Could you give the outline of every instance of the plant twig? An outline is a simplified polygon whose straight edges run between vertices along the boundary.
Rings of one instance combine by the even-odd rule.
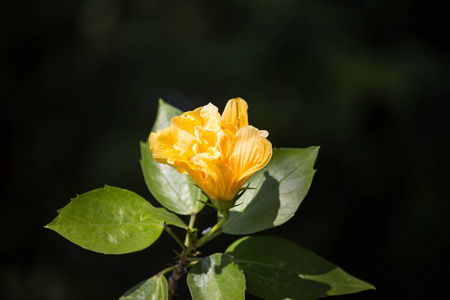
[[[187,271],[185,266],[186,260],[185,253],[183,250],[182,256],[178,261],[177,267],[173,270],[168,280],[168,300],[172,300],[175,295],[176,297],[176,291],[178,286],[178,282],[185,273],[186,275]]]

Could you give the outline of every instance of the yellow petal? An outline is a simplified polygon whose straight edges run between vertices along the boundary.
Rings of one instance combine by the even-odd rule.
[[[266,139],[268,132],[248,125],[247,104],[242,98],[236,98],[228,101],[222,116],[220,116],[217,107],[210,103],[193,111],[185,112],[180,116],[172,118],[171,125],[163,130],[151,134],[149,139],[150,147],[155,161],[170,165],[179,172],[188,174],[213,202],[218,209],[227,209],[233,206],[237,196],[242,186],[251,175],[265,166],[272,156],[272,147],[270,142]]]
[[[265,130],[260,130],[259,133],[260,131],[260,136],[264,138],[267,138],[269,134],[269,132]]]
[[[217,107],[210,103],[209,104],[201,108],[200,114],[203,121],[203,128],[208,130],[212,130],[215,131],[220,130],[220,115]]]
[[[174,142],[174,148],[181,152],[187,152],[191,146],[192,143],[195,138],[195,128],[203,123],[200,117],[199,113],[196,113],[197,110],[193,112],[189,112],[185,113],[180,116],[172,118],[171,125]]]
[[[152,132],[149,138],[149,144],[154,160],[161,163],[167,163],[167,159],[176,155],[176,151],[173,146],[175,142],[173,138],[172,132],[172,128],[168,127],[166,129],[160,130],[156,133]]]
[[[226,123],[231,124],[237,127],[237,130],[244,127],[249,125],[248,122],[248,112],[247,114],[248,106],[246,101],[241,98],[235,98],[228,101],[226,106],[222,115],[222,121]]]
[[[197,142],[195,146],[195,153],[205,153],[210,154],[216,158],[217,158],[222,155],[221,154],[217,148],[215,147],[216,143],[216,138],[217,132],[215,131],[205,129],[199,126],[197,126],[195,130],[196,142]]]
[[[161,130],[156,133],[152,132],[149,138],[149,144],[152,155],[154,160],[161,163],[169,164],[179,172],[182,173],[186,173],[186,167],[189,167],[189,162],[184,154],[175,148],[176,140],[174,141],[173,128],[169,127]]]
[[[261,136],[260,131],[256,128],[252,126],[246,126],[238,131],[235,136],[228,155],[229,156],[230,164],[235,171],[236,172],[237,180],[243,183],[255,172],[264,167],[269,161],[272,155],[272,147],[270,142]]]
[[[234,171],[227,164],[220,160],[203,153],[195,156],[193,164],[197,166],[197,170],[188,170],[188,173],[191,177],[198,185],[209,197],[212,200],[217,200],[232,201],[237,192],[233,187],[233,183]]]
[[[227,134],[223,131],[218,131],[215,137],[215,147],[217,151],[221,153],[222,160],[228,163],[228,159],[227,155],[229,151],[229,149],[231,145],[232,139],[234,135],[231,136]]]

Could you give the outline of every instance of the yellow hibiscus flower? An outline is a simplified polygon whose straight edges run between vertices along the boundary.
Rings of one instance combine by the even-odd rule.
[[[267,165],[272,155],[272,144],[267,140],[268,132],[264,130],[260,130],[248,124],[247,104],[242,98],[236,98],[228,101],[222,116],[218,113],[218,108],[210,103],[193,111],[186,112],[179,116],[171,119],[171,126],[150,135],[149,144],[154,160],[171,166],[181,173],[188,174],[203,191],[218,209],[228,209],[234,206],[243,185],[252,174]]]

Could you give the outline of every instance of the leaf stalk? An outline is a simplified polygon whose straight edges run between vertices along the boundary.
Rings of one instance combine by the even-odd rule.
[[[187,249],[187,248],[180,239],[171,228],[164,223],[164,228],[181,247],[182,247],[183,251]]]

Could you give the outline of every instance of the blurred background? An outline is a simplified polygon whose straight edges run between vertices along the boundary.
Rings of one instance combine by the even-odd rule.
[[[286,224],[262,233],[283,236],[321,255],[354,275],[375,285],[378,290],[333,299],[442,299],[447,295],[449,277],[444,259],[448,255],[449,219],[449,90],[448,30],[444,29],[446,15],[443,4],[433,1],[327,1],[323,0],[279,1],[198,1],[102,0],[48,1],[4,1],[2,13],[2,70],[5,90],[1,107],[3,146],[2,170],[0,299],[117,299],[130,287],[158,272],[172,262],[174,243],[166,234],[153,246],[141,252],[119,256],[107,256],[83,250],[51,231],[43,228],[72,197],[107,184],[132,190],[157,205],[145,186],[139,163],[139,141],[147,138],[154,121],[159,97],[183,110],[191,110],[212,101],[222,111],[228,98],[243,97],[249,104],[250,123],[271,133],[269,138],[275,147],[296,147],[321,146],[311,190],[295,216]],[[205,248],[205,253],[221,252],[238,236],[225,236]],[[214,213],[206,207],[200,228],[210,226],[214,221]]]

